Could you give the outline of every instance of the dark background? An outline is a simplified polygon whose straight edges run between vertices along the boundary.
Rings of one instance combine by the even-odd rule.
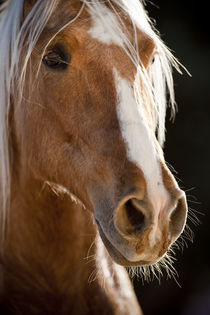
[[[202,223],[197,227],[188,222],[195,235],[193,244],[188,241],[188,247],[177,253],[177,260],[174,265],[179,275],[178,281],[181,286],[181,289],[172,278],[168,280],[166,274],[162,279],[160,285],[156,279],[152,283],[142,285],[141,281],[134,281],[136,292],[145,315],[210,315],[210,210],[210,192],[209,187],[210,165],[210,145],[209,141],[210,131],[210,86],[209,82],[210,60],[210,52],[209,11],[208,2],[189,1],[164,1],[158,0],[151,3],[147,2],[146,8],[150,16],[156,20],[156,27],[160,32],[162,39],[172,50],[175,55],[192,75],[191,79],[185,72],[182,76],[174,72],[176,98],[179,110],[174,124],[167,122],[166,142],[164,151],[166,159],[178,171],[179,185],[187,191],[190,207],[202,213],[197,215]]]

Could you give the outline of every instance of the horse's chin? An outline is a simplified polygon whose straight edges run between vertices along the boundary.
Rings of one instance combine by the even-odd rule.
[[[135,261],[130,261],[123,255],[120,252],[108,239],[103,231],[103,230],[99,222],[97,221],[96,221],[99,231],[100,236],[109,254],[116,263],[123,266],[127,267],[132,266],[141,266],[150,265],[156,263],[153,261],[149,261],[143,260]]]

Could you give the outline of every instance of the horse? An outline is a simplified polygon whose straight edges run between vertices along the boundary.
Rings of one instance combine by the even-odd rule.
[[[1,232],[0,269],[1,273],[0,308],[1,314],[69,314],[76,315],[99,314],[138,315],[142,313],[125,267],[140,267],[143,272],[149,265],[154,270],[159,268],[184,229],[187,215],[187,206],[185,194],[180,188],[165,161],[162,148],[164,143],[166,109],[169,103],[174,114],[175,110],[172,69],[180,70],[180,64],[160,38],[146,12],[143,1],[133,0],[6,0],[0,6],[0,167],[1,203],[0,220]]]

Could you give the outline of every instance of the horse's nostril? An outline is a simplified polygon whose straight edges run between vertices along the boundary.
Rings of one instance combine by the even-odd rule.
[[[140,207],[137,207],[137,203],[139,202],[134,199],[129,199],[125,204],[125,209],[128,221],[129,221],[130,225],[130,230],[134,232],[136,232],[140,231],[144,227],[145,221],[145,217],[143,213],[141,211]]]
[[[178,201],[178,202],[174,210],[171,215],[170,220],[169,229],[171,236],[175,238],[179,236],[183,229],[185,225],[187,213],[187,207],[185,197],[181,197]]]
[[[117,212],[116,219],[116,225],[120,232],[121,232],[125,235],[142,233],[146,225],[146,219],[143,208],[140,201],[135,198],[130,198],[132,199],[127,200],[124,204],[120,206]]]

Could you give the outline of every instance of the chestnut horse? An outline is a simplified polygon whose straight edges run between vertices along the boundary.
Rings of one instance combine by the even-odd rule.
[[[148,18],[142,3],[136,0],[5,0],[1,6],[0,25],[0,126],[1,240],[0,263],[1,269],[0,314],[70,314],[74,315],[93,314],[142,314],[124,266],[143,266],[161,264],[168,251],[184,229],[187,211],[185,195],[178,185],[165,163],[161,147],[164,141],[164,129],[166,105],[169,101],[174,109],[173,83],[171,70],[172,66],[179,70],[179,64],[157,35]]]

